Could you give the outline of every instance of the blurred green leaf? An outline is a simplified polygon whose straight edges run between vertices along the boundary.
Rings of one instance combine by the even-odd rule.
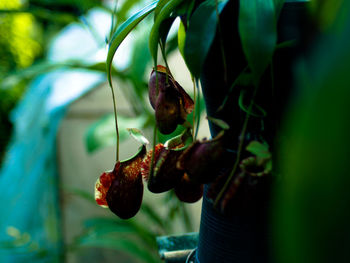
[[[160,261],[156,254],[148,250],[137,244],[132,240],[126,238],[116,237],[115,238],[111,237],[102,237],[102,238],[91,236],[86,236],[79,239],[78,244],[81,247],[96,247],[109,248],[126,252],[132,256],[140,259],[144,262],[154,263]]]
[[[149,39],[149,47],[151,55],[154,61],[154,65],[156,66],[157,62],[158,44],[162,33],[164,36],[164,32],[161,32],[162,25],[164,21],[168,19],[174,10],[183,0],[170,0],[170,1],[166,3],[159,13],[152,27]]]
[[[115,218],[92,218],[85,221],[84,224],[89,234],[93,233],[97,236],[110,235],[114,233],[123,232],[133,233],[142,238],[150,242],[149,244],[152,245],[153,240],[154,236],[153,232],[150,231],[149,228],[142,224],[138,223],[135,219],[127,220],[122,220]]]
[[[123,3],[121,7],[117,9],[117,18],[120,20],[116,22],[118,25],[119,21],[122,21],[126,19],[128,15],[130,10],[142,2],[142,0],[129,0],[121,2]],[[118,1],[115,2],[117,2],[116,4],[118,5]]]
[[[340,19],[331,33],[320,41],[317,48],[312,56],[307,56],[304,62],[300,62],[298,66],[298,95],[292,102],[291,112],[288,116],[284,131],[281,137],[285,139],[281,150],[281,163],[283,179],[275,199],[277,215],[275,221],[277,240],[278,262],[293,263],[314,263],[345,262],[349,261],[350,255],[349,247],[350,241],[350,231],[349,227],[350,217],[349,209],[350,205],[349,187],[350,183],[349,170],[350,142],[349,138],[350,130],[350,106],[349,102],[350,94],[349,84],[350,80],[349,70],[350,66],[350,17],[347,16],[345,25]],[[343,12],[350,13],[350,2],[346,1]]]
[[[64,190],[83,199],[94,205],[96,205],[96,202],[94,197],[94,193],[92,191],[90,192],[87,191],[82,189],[74,188],[69,188],[65,189],[64,187]]]
[[[218,2],[218,12],[220,13],[228,2],[228,0],[207,0],[196,9],[191,18],[189,23],[189,27],[186,33],[185,47],[184,51],[186,64],[193,76],[199,78],[202,68],[204,62],[210,47],[215,37],[218,20],[218,17],[216,11],[216,1]]]
[[[157,225],[162,229],[163,233],[167,233],[169,223],[168,225],[162,217],[158,214],[153,206],[144,202],[143,201],[140,212],[147,216],[153,223]]]
[[[134,240],[141,243],[144,248],[148,250],[156,250],[156,246],[155,233],[150,230],[148,226],[142,224],[135,219],[127,220],[122,220],[114,218],[91,218],[84,222],[85,229],[84,233],[77,238],[77,242],[81,239],[92,237],[99,238],[99,239],[108,238],[127,237],[131,240]]]
[[[277,39],[274,0],[240,0],[239,17],[239,31],[244,52],[250,67],[255,77],[255,83],[259,82],[261,76],[270,62],[275,48]]]
[[[113,35],[111,40],[109,44],[109,48],[106,62],[107,70],[107,75],[109,83],[112,87],[112,73],[111,71],[112,67],[112,63],[115,53],[119,47],[120,45],[129,33],[134,29],[136,25],[140,22],[152,12],[153,12],[155,8],[158,1],[155,1],[138,12],[132,16],[121,25]]]
[[[101,72],[105,72],[106,68],[105,67],[105,63],[88,64],[81,61],[71,60],[59,63],[54,63],[43,60],[37,62],[31,66],[26,68],[17,70],[10,72],[4,76],[0,81],[0,89],[9,89],[17,85],[23,81],[29,81],[33,79],[38,75],[62,68],[71,68],[84,69]],[[131,77],[123,72],[117,71],[113,66],[112,73],[118,75],[119,78],[124,79],[130,78]]]
[[[85,143],[87,151],[91,153],[103,147],[114,145],[116,142],[116,136],[114,114],[109,114],[96,122],[90,126],[86,132],[85,139]],[[136,117],[130,117],[118,116],[119,134],[121,141],[125,140],[129,136],[127,128],[131,126],[132,127],[136,127],[142,129],[146,123],[147,119],[144,115],[141,115]]]
[[[311,12],[314,17],[316,22],[321,30],[323,31],[331,29],[336,23],[334,23],[338,20],[345,20],[348,15],[346,12],[346,8],[343,8],[343,4],[347,2],[343,0],[329,0],[327,1],[310,1],[310,7]]]
[[[276,15],[276,20],[277,22],[280,13],[285,2],[285,0],[274,0],[275,11]],[[307,0],[301,0],[304,1],[309,1]]]
[[[58,12],[43,8],[39,7],[27,7],[29,8],[13,9],[0,9],[0,15],[7,14],[12,14],[27,13],[31,14],[37,18],[55,23],[66,25],[72,22],[79,22],[79,20],[78,16],[72,14],[67,12]]]

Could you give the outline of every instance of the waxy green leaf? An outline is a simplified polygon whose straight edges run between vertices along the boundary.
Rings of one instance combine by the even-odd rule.
[[[150,52],[152,56],[154,61],[154,65],[156,66],[157,62],[158,44],[161,37],[160,31],[163,22],[169,18],[171,14],[179,4],[180,4],[185,0],[170,0],[170,1],[166,3],[162,9],[161,9],[156,18],[150,34],[149,40],[149,44]],[[164,35],[164,32],[162,32],[162,35]]]
[[[256,84],[258,83],[261,77],[271,60],[276,44],[277,39],[275,7],[275,0],[240,0],[239,17],[239,31],[244,52],[250,67],[254,75]]]
[[[111,40],[109,44],[109,48],[106,62],[107,70],[107,74],[108,80],[110,85],[112,85],[112,77],[111,75],[112,63],[115,53],[121,44],[128,34],[132,31],[134,27],[152,12],[155,8],[158,2],[159,1],[155,1],[138,12],[125,21],[117,30],[113,35]]]
[[[169,3],[168,2],[172,1],[170,0],[159,0],[154,12],[154,21],[156,20],[159,14],[165,5]]]
[[[193,14],[191,18],[189,23],[189,27],[186,33],[185,50],[184,48],[185,60],[186,64],[193,76],[199,78],[202,68],[204,62],[211,45],[214,39],[216,32],[218,21],[217,11],[220,13],[228,2],[228,0],[207,0],[200,5]],[[218,10],[216,10],[216,5],[218,1]]]

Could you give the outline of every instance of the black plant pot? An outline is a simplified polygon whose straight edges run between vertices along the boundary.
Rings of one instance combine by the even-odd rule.
[[[270,205],[270,191],[254,199],[250,210],[235,209],[228,215],[223,215],[213,208],[213,204],[209,200],[207,194],[210,185],[206,185],[204,193],[198,247],[196,253],[196,263],[223,263],[227,262],[242,263],[264,263],[273,261],[270,255],[271,245],[271,231],[269,223]],[[278,142],[275,138],[289,98],[293,92],[293,66],[296,58],[304,52],[313,35],[310,21],[308,20],[306,3],[297,2],[284,4],[278,24],[278,43],[290,40],[298,40],[296,45],[276,51],[273,59],[274,89],[272,87],[270,72],[264,76],[256,100],[269,113],[264,120],[264,127],[261,127],[261,120],[252,118],[248,125],[247,140],[256,139],[257,134],[262,134],[269,144],[276,156]],[[231,127],[238,127],[230,132],[227,148],[232,152],[232,163],[226,166],[232,166],[240,132],[245,115],[238,106],[239,89],[233,91],[224,110],[219,112],[217,110],[222,103],[229,89],[229,84],[233,82],[247,64],[240,43],[237,22],[233,19],[238,17],[238,1],[230,1],[223,11],[220,18],[221,30],[221,44],[217,35],[206,60],[201,77],[201,82],[208,115],[214,117],[225,120]],[[223,64],[220,47],[223,42],[227,67],[227,81],[225,81]],[[211,133],[213,137],[219,132],[219,128],[210,124]]]

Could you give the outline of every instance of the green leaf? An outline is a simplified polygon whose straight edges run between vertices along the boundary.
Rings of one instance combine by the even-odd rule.
[[[138,12],[132,16],[121,25],[113,35],[110,43],[109,44],[109,49],[108,51],[106,64],[107,68],[107,74],[108,80],[110,85],[112,85],[112,77],[111,75],[112,63],[115,53],[119,47],[120,45],[129,33],[133,30],[135,26],[151,13],[155,8],[157,4],[158,1],[155,1]]]
[[[216,1],[218,1],[218,11],[220,14],[224,7],[228,2],[228,0],[207,0],[200,5],[193,14],[190,20],[189,25],[188,31],[186,33],[185,50],[184,48],[185,60],[186,64],[193,76],[199,78],[202,68],[204,62],[210,47],[214,39],[216,33],[217,25]]]
[[[220,119],[215,118],[208,116],[207,115],[207,119],[214,124],[224,130],[229,130],[230,126],[224,121]]]
[[[113,113],[105,116],[96,122],[91,125],[86,132],[85,139],[85,144],[88,152],[91,153],[101,148],[113,145],[115,145],[116,141],[115,121]],[[118,116],[119,132],[120,140],[122,141],[128,138],[128,134],[127,127],[136,127],[140,129],[143,128],[146,123],[147,119],[145,116],[141,115],[141,116],[131,118],[122,116]]]
[[[130,135],[136,140],[142,144],[145,145],[149,144],[149,142],[146,137],[142,134],[141,130],[140,130],[136,128],[127,128],[127,131],[128,129]]]
[[[240,0],[239,17],[239,31],[244,52],[250,67],[255,77],[255,83],[257,84],[260,80],[261,76],[270,62],[275,48],[277,39],[274,0]]]
[[[349,84],[350,80],[349,70],[350,66],[350,21],[348,15],[345,21],[338,20],[325,39],[318,39],[317,48],[313,50],[313,55],[298,63],[296,87],[299,94],[290,102],[288,115],[284,117],[284,132],[280,134],[279,138],[283,139],[282,147],[279,152],[281,161],[279,166],[283,179],[278,187],[278,194],[275,198],[277,206],[273,208],[277,217],[274,221],[278,253],[277,262],[290,263],[312,263],[347,262],[349,257],[349,250],[346,244],[350,244],[350,232],[349,223],[350,219],[349,208],[350,201],[349,188],[350,183],[349,170],[350,142],[349,138],[350,130],[350,106],[349,102],[350,94]],[[350,1],[344,1],[341,12],[350,13]]]
[[[267,144],[263,144],[257,141],[252,141],[247,145],[246,150],[250,152],[258,157],[265,158],[271,158],[271,153],[269,152],[269,148]]]
[[[118,8],[117,11],[117,17],[119,20],[126,19],[129,12],[132,8],[136,6],[142,2],[142,0],[130,0],[126,1],[123,1],[122,5],[119,9],[119,3],[121,2],[115,1]]]
[[[164,47],[166,42],[167,37],[172,25],[175,20],[175,17],[170,17],[166,19],[161,23],[161,24],[159,28],[159,36],[161,43],[162,43]]]
[[[172,1],[170,0],[159,0],[154,12],[154,20],[155,22],[160,12],[167,3],[168,5],[168,2]]]
[[[183,0],[169,0],[171,1],[167,2],[158,14],[151,31],[149,39],[149,47],[151,55],[153,58],[155,66],[156,66],[157,62],[158,44],[160,39],[160,29],[163,22],[164,21],[169,18],[171,14],[175,9]]]

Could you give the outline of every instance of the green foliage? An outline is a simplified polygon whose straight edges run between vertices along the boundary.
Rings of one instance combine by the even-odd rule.
[[[210,47],[214,39],[216,32],[218,21],[218,15],[223,9],[228,2],[227,0],[206,0],[195,10],[190,20],[190,25],[186,34],[185,46],[184,51],[184,56],[187,66],[194,77],[199,78],[202,68],[204,62]],[[216,5],[218,1],[218,7]]]
[[[170,18],[170,16],[174,9],[175,8],[179,5],[180,5],[183,0],[170,0],[162,7],[158,14],[152,27],[149,39],[149,47],[151,55],[153,59],[155,67],[157,65],[158,45],[159,41],[163,38],[164,41],[164,34],[168,35],[167,34],[167,30],[164,30],[164,24],[163,24],[166,20]],[[170,29],[169,25],[168,27],[167,25],[168,30]],[[161,4],[165,4],[163,2],[162,0]]]
[[[144,8],[132,16],[121,25],[113,35],[111,40],[109,44],[109,48],[107,58],[106,65],[107,63],[107,73],[109,84],[112,85],[112,63],[115,53],[119,47],[122,42],[134,27],[146,17],[155,9],[157,2],[157,1],[149,5]]]
[[[77,237],[75,241],[71,246],[72,250],[93,247],[108,248],[126,252],[130,255],[139,259],[143,262],[148,262],[150,263],[161,262],[157,253],[157,248],[155,240],[155,233],[150,231],[148,227],[143,224],[141,224],[135,220],[120,220],[108,218],[91,218],[84,222],[85,229],[83,233]]]
[[[160,262],[156,241],[156,237],[160,235],[172,233],[173,226],[172,223],[176,220],[180,220],[186,230],[193,232],[191,220],[184,204],[178,201],[171,191],[164,197],[163,201],[167,208],[166,213],[160,214],[153,204],[147,202],[143,202],[140,212],[135,218],[127,220],[123,220],[113,217],[94,217],[87,219],[83,222],[83,231],[75,237],[73,243],[66,245],[71,253],[87,248],[109,248],[114,250],[126,252],[132,256],[141,260],[141,262]],[[80,189],[68,189],[69,192],[87,201],[95,206],[95,202],[92,198],[92,194]],[[145,220],[149,223],[144,224]]]
[[[275,5],[273,0],[240,0],[239,17],[239,31],[244,52],[250,67],[254,75],[256,85],[259,81],[261,76],[270,62],[276,45],[277,35],[276,28]]]
[[[154,13],[154,20],[155,22],[159,14],[165,5],[166,5],[172,0],[159,0],[155,10]]]
[[[349,136],[350,132],[349,117],[350,110],[348,101],[350,96],[349,83],[350,54],[349,50],[350,40],[350,21],[348,15],[346,20],[340,19],[330,27],[340,34],[336,38],[334,34],[322,41],[314,55],[299,65],[298,70],[299,97],[295,100],[283,134],[285,139],[282,149],[282,171],[285,176],[282,187],[276,197],[278,213],[275,221],[278,240],[279,262],[292,263],[306,263],[347,262],[349,258],[350,231],[348,226],[350,219],[349,207],[350,203],[348,167],[350,152]],[[349,15],[350,7],[348,2],[341,8]]]

